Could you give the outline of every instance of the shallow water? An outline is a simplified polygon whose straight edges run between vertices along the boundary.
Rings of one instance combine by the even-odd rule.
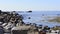
[[[60,16],[58,15],[60,15],[60,11],[33,11],[29,13],[27,12],[22,11],[24,12],[16,12],[19,13],[21,15],[23,15],[24,19],[22,20],[26,23],[35,23],[39,25],[41,24],[45,26],[46,25],[48,25],[50,27],[56,26],[56,25],[60,26],[60,23],[54,22],[48,22],[47,19],[48,21],[48,16],[51,17]],[[31,19],[28,19],[28,17],[31,17]],[[53,18],[49,18],[51,19]],[[44,20],[46,21],[43,21]]]

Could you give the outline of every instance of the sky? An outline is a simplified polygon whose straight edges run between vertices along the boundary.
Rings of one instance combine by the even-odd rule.
[[[7,11],[14,11],[12,10],[19,11],[25,11],[29,10],[36,11],[60,11],[60,0],[0,0],[0,10]]]

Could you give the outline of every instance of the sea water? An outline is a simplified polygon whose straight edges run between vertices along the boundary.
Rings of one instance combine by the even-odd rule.
[[[50,17],[54,17],[52,19],[56,16],[60,16],[60,11],[35,11],[29,12],[25,11],[19,12],[20,11],[16,12],[24,17],[23,21],[27,24],[28,23],[36,23],[37,25],[41,25],[46,26],[46,25],[50,27],[57,26],[55,25],[60,26],[60,23],[54,22],[48,22],[47,20],[49,19],[48,16]],[[32,19],[27,19],[30,17]],[[45,21],[44,22],[44,20],[45,20]]]

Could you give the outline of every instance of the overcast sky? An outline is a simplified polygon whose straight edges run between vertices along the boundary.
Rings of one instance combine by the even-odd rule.
[[[0,0],[0,10],[7,11],[5,10],[11,11],[12,10],[21,11],[19,10],[24,11],[28,10],[39,11],[53,11],[51,10],[56,11],[60,11],[60,0]]]

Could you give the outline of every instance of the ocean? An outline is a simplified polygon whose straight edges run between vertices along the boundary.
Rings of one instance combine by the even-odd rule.
[[[23,16],[24,17],[23,21],[27,24],[28,23],[36,23],[38,25],[49,26],[49,27],[60,26],[60,23],[54,22],[49,22],[48,19],[53,19],[54,17],[59,16],[60,16],[60,11],[31,11],[33,12],[22,11],[18,12],[20,11],[17,11],[18,14]],[[30,20],[29,18],[30,16]],[[51,18],[49,18],[49,17],[50,17]]]

